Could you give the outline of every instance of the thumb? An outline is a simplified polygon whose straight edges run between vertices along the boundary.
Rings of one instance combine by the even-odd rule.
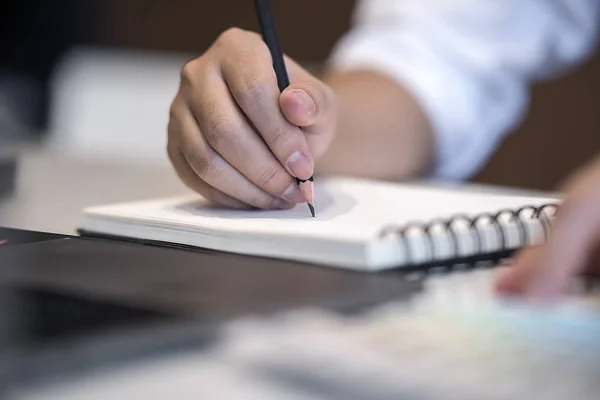
[[[495,289],[502,295],[510,296],[517,295],[515,296],[523,295],[527,286],[530,282],[534,271],[533,267],[539,264],[542,253],[542,248],[538,246],[536,247],[526,248],[521,251],[516,258],[515,262],[500,273],[495,282]]]
[[[283,114],[290,123],[296,126],[315,129],[315,125],[319,125],[319,116],[322,120],[322,113],[323,103],[322,99],[323,95],[320,90],[314,88],[312,83],[304,82],[293,84],[284,91],[280,97],[280,106]]]
[[[325,153],[331,142],[335,133],[336,117],[332,91],[322,83],[316,80],[314,81],[308,81],[296,82],[290,85],[280,96],[280,106],[282,113],[291,124],[300,127],[305,134],[307,141],[315,159],[319,158]]]
[[[309,134],[313,133],[318,135],[331,133],[334,129],[336,116],[335,97],[332,90],[324,83],[319,80],[302,68],[292,60],[287,60],[288,67],[292,81],[290,86],[284,90],[280,97],[280,107],[283,114],[290,123],[296,126],[303,128],[304,132]]]

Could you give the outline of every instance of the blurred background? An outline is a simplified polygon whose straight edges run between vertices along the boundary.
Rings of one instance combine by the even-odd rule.
[[[3,50],[0,54],[0,144],[6,151],[10,138],[26,138],[60,156],[134,164],[166,165],[165,136],[169,105],[177,88],[180,69],[184,62],[202,53],[222,31],[232,26],[257,30],[252,2],[248,0],[193,1],[189,0],[85,0],[10,0],[0,15],[0,38]],[[555,188],[569,173],[600,151],[600,114],[597,109],[600,98],[600,57],[594,57],[572,74],[556,81],[535,87],[530,115],[518,131],[509,137],[484,169],[472,180],[479,182],[546,190]],[[349,28],[354,2],[349,0],[328,1],[306,0],[299,2],[273,1],[284,51],[306,65],[318,69],[336,40]]]

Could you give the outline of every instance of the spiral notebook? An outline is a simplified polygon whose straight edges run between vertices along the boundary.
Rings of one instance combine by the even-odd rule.
[[[539,244],[545,240],[559,203],[558,199],[500,195],[460,190],[342,178],[318,179],[315,185],[316,218],[312,218],[304,203],[291,210],[271,211],[225,209],[212,206],[195,194],[177,197],[91,207],[85,210],[79,230],[81,234],[125,239],[174,246],[182,246],[296,261],[357,270],[374,271],[396,268],[425,268],[501,260],[523,246]]]

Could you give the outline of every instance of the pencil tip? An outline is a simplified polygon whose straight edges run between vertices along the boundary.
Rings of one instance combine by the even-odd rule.
[[[314,205],[314,198],[313,181],[312,177],[304,181],[300,181],[299,188],[305,200],[308,205],[310,210],[313,217],[315,217],[315,213],[313,203]]]
[[[313,205],[309,203],[307,203],[313,218],[314,218],[316,214],[315,215],[315,210]]]

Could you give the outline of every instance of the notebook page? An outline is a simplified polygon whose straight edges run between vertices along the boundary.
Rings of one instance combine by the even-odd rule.
[[[444,189],[426,188],[388,183],[349,179],[320,179],[315,185],[315,206],[318,217],[312,218],[305,204],[301,204],[291,210],[276,211],[242,210],[231,210],[212,207],[200,198],[195,196],[96,207],[86,210],[86,215],[98,218],[126,221],[133,224],[229,236],[234,235],[266,237],[280,236],[366,243],[377,237],[382,228],[391,224],[400,226],[415,221],[426,223],[439,218],[447,219],[457,214],[472,216],[485,212],[495,212],[502,209],[515,209],[527,205],[541,205],[553,201],[548,199],[468,193]]]

